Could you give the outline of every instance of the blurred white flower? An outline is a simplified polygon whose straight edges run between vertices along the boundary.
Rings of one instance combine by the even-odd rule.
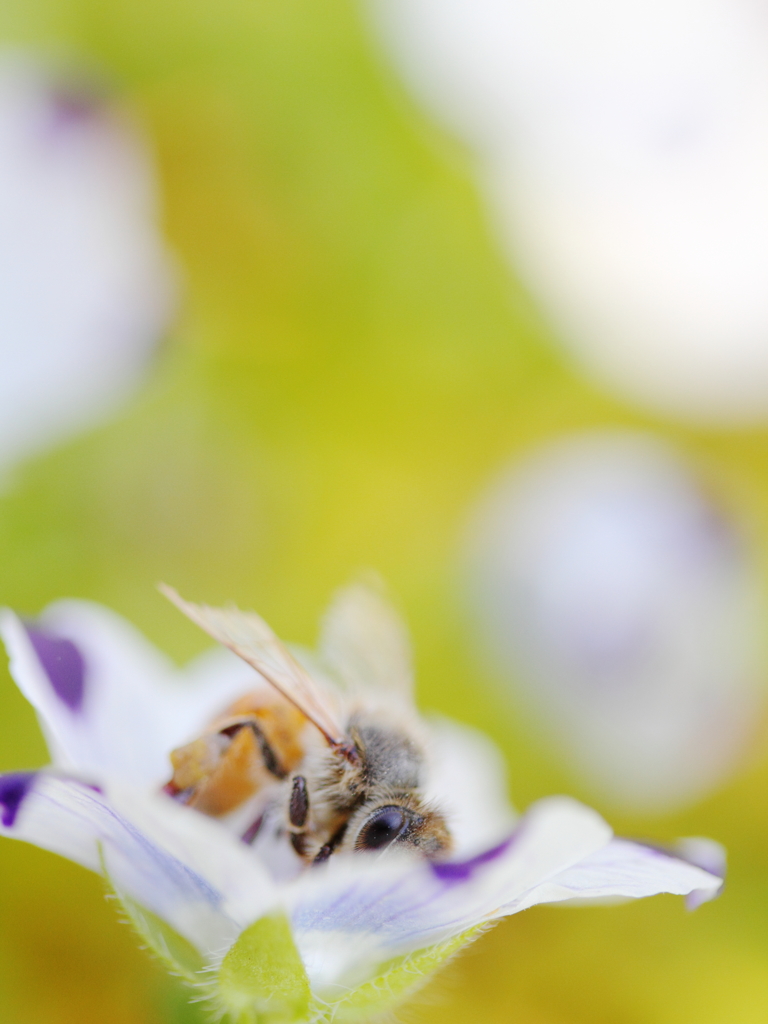
[[[235,697],[267,683],[223,648],[207,653],[181,673],[119,617],[97,606],[71,600],[51,606],[37,623],[27,625],[6,611],[0,624],[16,682],[37,711],[54,762],[48,770],[0,775],[0,833],[54,851],[107,876],[146,942],[167,963],[238,1021],[353,1021],[390,1009],[483,926],[536,904],[620,896],[639,899],[660,892],[684,894],[695,904],[718,894],[723,876],[722,849],[701,839],[683,857],[617,838],[596,812],[564,796],[540,800],[516,822],[501,794],[499,757],[485,738],[457,724],[434,722],[430,730],[437,740],[429,795],[446,813],[455,842],[453,858],[432,861],[398,850],[396,841],[374,853],[335,853],[325,863],[290,872],[273,869],[253,835],[236,830],[230,816],[214,820],[164,793],[173,747],[195,735]],[[284,826],[278,839],[283,857],[295,862]]]
[[[476,616],[499,667],[594,788],[625,806],[658,811],[688,803],[711,790],[736,766],[761,711],[759,634],[761,605],[756,573],[739,534],[703,493],[679,459],[661,444],[639,433],[597,433],[571,438],[544,449],[494,483],[472,523],[471,577]]]
[[[371,0],[383,36],[412,87],[477,151],[494,222],[513,261],[579,363],[610,389],[652,408],[704,421],[743,422],[768,419],[768,107],[768,9],[746,0],[581,0]]]
[[[146,149],[131,126],[91,95],[27,57],[13,53],[0,57],[0,400],[0,470],[102,419],[135,388],[169,319],[173,304],[174,274],[156,224],[154,175]]]

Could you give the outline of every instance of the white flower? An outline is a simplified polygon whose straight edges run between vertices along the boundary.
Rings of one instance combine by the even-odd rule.
[[[13,53],[0,54],[0,422],[0,470],[104,418],[140,381],[150,356],[167,325],[172,310],[175,277],[156,222],[154,173],[143,142],[128,122],[67,75],[58,74],[29,57]]]
[[[492,483],[473,521],[470,560],[473,596],[479,629],[505,677],[521,689],[562,750],[596,789],[623,805],[656,811],[689,804],[723,781],[747,750],[762,706],[760,625],[762,604],[756,570],[740,532],[712,502],[681,459],[662,443],[643,433],[605,431],[573,436],[543,447]]]
[[[149,945],[191,981],[196,982],[238,1020],[258,1020],[355,1019],[402,997],[477,928],[533,905],[576,898],[641,897],[665,891],[704,900],[718,893],[722,877],[673,855],[613,837],[607,825],[593,810],[561,796],[540,801],[516,822],[502,795],[498,755],[480,735],[453,723],[433,723],[436,762],[428,794],[442,802],[455,836],[457,851],[450,861],[430,862],[397,853],[337,855],[287,881],[279,881],[255,851],[222,823],[178,804],[160,791],[169,774],[168,751],[198,733],[212,716],[258,681],[252,670],[223,649],[212,650],[180,671],[111,611],[85,602],[66,601],[50,606],[35,624],[22,623],[12,612],[3,613],[2,630],[16,682],[37,711],[51,751],[51,768],[0,777],[3,834],[43,846],[106,875]]]
[[[624,396],[654,408],[708,422],[765,421],[768,414],[768,176],[768,27],[762,7],[744,0],[527,0],[370,0],[392,53],[417,93],[476,149],[494,224],[514,264],[576,359],[594,378]]]

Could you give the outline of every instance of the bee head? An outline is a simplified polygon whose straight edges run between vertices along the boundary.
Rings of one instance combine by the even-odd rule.
[[[429,858],[438,857],[450,851],[451,839],[442,814],[422,805],[410,794],[402,794],[400,799],[394,798],[386,802],[380,801],[373,807],[368,804],[358,812],[350,823],[346,845],[356,851],[379,851],[394,844],[410,848]]]

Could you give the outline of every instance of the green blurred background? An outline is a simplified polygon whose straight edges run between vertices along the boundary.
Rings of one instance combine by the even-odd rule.
[[[156,155],[161,181],[164,229],[184,274],[180,314],[140,395],[112,423],[22,467],[0,499],[0,601],[28,613],[65,594],[102,601],[124,614],[181,662],[205,646],[153,589],[164,578],[194,598],[254,606],[288,639],[310,643],[329,593],[363,565],[379,569],[406,611],[415,641],[421,703],[482,727],[507,754],[513,800],[521,807],[547,792],[566,791],[594,803],[621,832],[664,839],[683,834],[713,835],[729,848],[732,875],[724,898],[691,916],[671,896],[611,909],[534,909],[499,925],[433,983],[408,1018],[422,1021],[536,1024],[761,1024],[768,1021],[768,829],[765,742],[728,788],[682,815],[648,818],[619,814],[578,783],[555,751],[513,713],[478,660],[461,598],[461,539],[473,502],[494,471],[541,440],[593,425],[642,425],[670,438],[690,456],[723,502],[751,526],[764,566],[768,552],[768,433],[698,432],[642,417],[588,388],[569,368],[495,247],[473,181],[470,157],[420,115],[377,50],[360,9],[350,0],[108,0],[5,0],[0,8],[0,42],[63,52],[108,75],[119,103],[142,124]],[[3,1024],[191,1024],[206,1018],[136,945],[106,899],[100,879],[31,846],[0,844],[0,994]],[[0,768],[36,766],[47,756],[33,716],[3,668],[0,690]]]

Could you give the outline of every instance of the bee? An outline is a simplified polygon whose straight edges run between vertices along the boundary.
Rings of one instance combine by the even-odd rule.
[[[165,584],[159,589],[192,621],[250,665],[269,686],[256,686],[218,716],[198,738],[170,753],[173,774],[164,791],[206,815],[221,817],[255,805],[262,810],[241,837],[252,844],[267,820],[277,820],[277,834],[286,836],[300,860],[307,864],[321,864],[337,851],[377,851],[397,844],[433,860],[450,852],[451,839],[444,815],[423,796],[427,767],[427,740],[414,704],[407,637],[398,616],[376,591],[360,583],[343,590],[325,619],[321,649],[335,682],[321,671],[307,669],[256,613],[191,604]]]

